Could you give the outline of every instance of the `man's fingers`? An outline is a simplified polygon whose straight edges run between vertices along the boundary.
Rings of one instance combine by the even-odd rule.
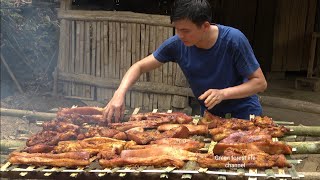
[[[112,123],[112,119],[114,112],[114,108],[110,108],[108,112],[107,119],[108,123]]]
[[[210,95],[210,91],[206,91],[206,92],[201,95],[200,95],[198,99],[200,100],[204,100],[205,99]]]
[[[123,104],[122,108],[121,106],[121,110],[120,113],[121,111],[120,117],[121,121],[124,117],[125,105]]]
[[[117,110],[116,108],[114,114],[115,122],[119,122],[120,115],[121,113],[121,109],[117,108]]]

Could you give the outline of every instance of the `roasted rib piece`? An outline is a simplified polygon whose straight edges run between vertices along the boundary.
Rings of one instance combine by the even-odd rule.
[[[56,154],[46,153],[34,153],[16,152],[12,152],[9,157],[9,162],[13,164],[22,164],[35,165],[39,166],[46,165],[57,167],[71,167],[82,166],[86,166],[90,164],[90,154],[86,152],[72,152]]]
[[[208,134],[208,126],[206,125],[201,125],[185,124],[162,124],[164,125],[160,125],[157,129],[159,129],[157,130],[161,132],[163,131],[167,131],[177,127],[183,126],[187,127],[190,133],[190,135],[204,135]]]
[[[74,124],[80,125],[84,123],[89,123],[106,125],[107,123],[106,119],[104,119],[102,114],[103,112],[103,108],[93,107],[76,107],[72,108],[64,108],[60,109],[57,113],[57,119],[60,120],[67,122],[70,122]]]
[[[212,168],[230,168],[234,167],[239,168],[240,165],[241,167],[242,168],[260,168],[283,167],[290,167],[290,165],[286,160],[286,159],[283,154],[271,155],[261,151],[253,151],[250,149],[242,149],[240,150],[238,149],[229,148],[224,151],[223,156],[213,155],[209,158],[198,158],[197,162],[198,162],[201,167]]]
[[[69,131],[61,133],[56,131],[42,131],[36,134],[35,134],[28,139],[26,143],[27,146],[33,146],[39,144],[44,144],[52,146],[56,145],[60,141],[68,140],[72,140],[77,138],[77,133],[73,132],[74,131]]]
[[[187,124],[191,122],[193,118],[192,117],[185,114],[186,113],[176,112],[168,113],[162,112],[158,112],[160,113],[139,113],[131,116],[129,120],[129,121],[133,121],[150,120],[169,119],[169,122],[172,123]],[[168,120],[164,120],[166,121]]]
[[[160,139],[165,138],[187,138],[189,135],[189,130],[184,126],[179,126],[181,127],[174,128],[168,131],[161,133],[157,131],[153,131],[137,132],[128,132],[127,135],[128,139],[131,140],[135,141],[138,144],[146,144],[150,142],[151,141]]]
[[[79,133],[80,127],[77,125],[70,123],[62,121],[56,120],[52,120],[50,121],[42,123],[43,131],[55,131],[65,133],[63,132],[71,131],[77,133]]]

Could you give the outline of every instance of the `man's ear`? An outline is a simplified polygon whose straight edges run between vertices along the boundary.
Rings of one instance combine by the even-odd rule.
[[[209,25],[211,24],[207,21],[202,24],[202,25],[205,31],[208,31],[209,30],[211,25]]]

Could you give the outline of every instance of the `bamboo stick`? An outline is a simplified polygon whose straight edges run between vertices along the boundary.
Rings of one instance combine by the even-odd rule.
[[[12,109],[0,108],[1,116],[7,116],[20,117],[24,117],[37,119],[42,120],[51,120],[55,118],[56,118],[56,114],[54,113],[37,112],[25,110]]]

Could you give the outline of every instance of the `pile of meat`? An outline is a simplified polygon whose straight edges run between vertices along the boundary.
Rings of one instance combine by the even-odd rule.
[[[181,169],[187,161],[197,162],[200,167],[211,168],[245,167],[251,168],[290,167],[283,154],[292,154],[291,147],[282,142],[273,142],[271,138],[283,136],[288,130],[284,127],[276,125],[269,117],[256,117],[250,121],[238,119],[224,119],[206,112],[203,118],[195,125],[192,117],[182,113],[140,113],[131,116],[128,122],[107,124],[102,115],[102,109],[94,107],[61,108],[57,114],[57,118],[43,124],[43,130],[29,138],[26,144],[28,146],[21,152],[14,152],[10,154],[9,161],[14,164],[45,165],[49,166],[68,167],[87,166],[93,161],[97,160],[102,167],[106,168],[128,166],[149,166],[162,167],[173,166]],[[205,143],[190,137],[196,136],[210,137],[217,142],[212,150],[205,153],[199,151],[205,147]]]

